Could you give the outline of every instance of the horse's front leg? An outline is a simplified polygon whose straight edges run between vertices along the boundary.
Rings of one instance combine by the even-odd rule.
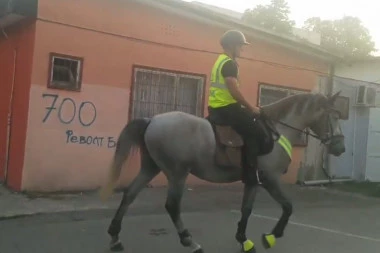
[[[285,194],[283,190],[281,189],[280,180],[270,176],[266,176],[263,182],[263,186],[272,197],[276,201],[281,205],[282,209],[282,215],[270,234],[263,234],[262,239],[263,245],[266,249],[274,247],[276,242],[276,238],[281,238],[288,223],[290,217],[292,213],[293,208],[292,204]]]
[[[246,235],[246,231],[248,220],[252,212],[253,204],[256,196],[257,190],[257,186],[255,185],[249,184],[245,184],[244,188],[244,192],[242,204],[241,209],[241,218],[238,224],[237,232],[235,237],[236,239],[242,246],[243,251],[246,252],[252,253],[256,252],[255,246],[253,242],[252,241],[247,239]]]

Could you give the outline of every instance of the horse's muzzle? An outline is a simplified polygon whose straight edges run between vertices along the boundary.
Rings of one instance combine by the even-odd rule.
[[[346,149],[345,148],[344,136],[333,136],[329,144],[328,145],[328,153],[338,157],[339,156],[344,153],[345,153]]]

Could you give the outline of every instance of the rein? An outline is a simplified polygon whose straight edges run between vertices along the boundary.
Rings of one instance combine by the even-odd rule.
[[[282,125],[297,131],[306,134],[307,136],[311,136],[317,139],[321,140],[321,142],[325,141],[323,140],[318,136],[312,133],[311,134],[309,130],[302,130],[287,124],[282,122],[283,121],[269,119],[271,121],[277,122],[278,123]],[[271,131],[274,133],[278,136],[281,135],[276,131],[278,130],[273,130],[276,128],[274,127],[270,127]],[[265,120],[269,120],[267,119],[269,118],[265,118]]]
[[[310,132],[309,129],[302,130],[298,128],[294,127],[279,120],[270,119],[267,115],[263,114],[261,115],[263,120],[274,134],[279,138],[280,135],[274,126],[272,126],[265,121],[271,121],[276,122],[291,129],[295,130],[299,132],[308,135],[306,136],[311,136],[321,141],[322,144],[327,144],[328,142],[329,141],[333,139],[333,136],[327,136],[324,138],[322,138],[317,135]],[[332,134],[332,127],[330,121],[328,121],[328,124],[331,132]]]
[[[297,131],[305,134],[308,136],[311,136],[322,141],[324,141],[320,137],[312,133],[307,129],[306,130],[302,130],[287,124],[282,122],[283,121],[273,120],[276,122],[282,125]]]

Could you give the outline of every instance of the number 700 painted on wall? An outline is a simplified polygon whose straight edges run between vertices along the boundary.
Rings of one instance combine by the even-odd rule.
[[[80,103],[78,110],[77,109],[77,104],[72,98],[66,97],[59,101],[59,95],[55,94],[43,93],[41,98],[52,98],[50,106],[45,108],[46,112],[45,116],[42,121],[44,124],[48,120],[53,110],[58,110],[58,118],[62,124],[70,124],[75,118],[77,116],[79,122],[82,126],[87,127],[92,125],[96,121],[97,113],[96,106],[90,101],[84,101]],[[67,119],[63,117],[62,112],[65,106],[70,106],[67,104],[71,104],[72,109],[73,108],[71,117],[67,118]],[[85,108],[92,110],[93,114],[90,120],[84,122],[82,113]]]

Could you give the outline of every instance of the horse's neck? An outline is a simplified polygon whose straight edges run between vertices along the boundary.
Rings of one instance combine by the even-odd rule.
[[[279,132],[280,133],[286,137],[292,144],[298,141],[302,132],[299,132],[305,129],[306,127],[304,120],[302,115],[294,116],[289,115],[280,120],[280,122],[300,130],[300,131],[291,128],[279,123],[277,124],[277,128]]]

